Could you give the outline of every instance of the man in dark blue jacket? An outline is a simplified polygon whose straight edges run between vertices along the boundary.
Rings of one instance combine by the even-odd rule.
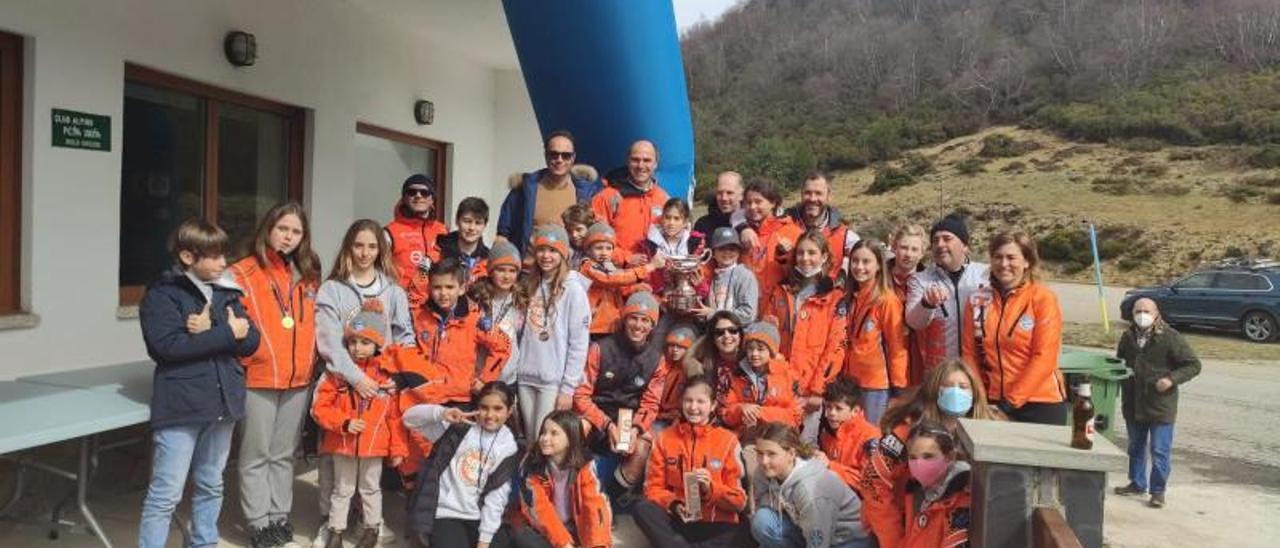
[[[513,185],[501,207],[497,229],[498,236],[510,242],[523,252],[527,250],[534,227],[541,224],[563,224],[560,217],[564,210],[575,203],[588,203],[603,187],[599,181],[575,177],[573,169],[576,155],[573,137],[568,131],[557,131],[549,134],[544,143],[544,152],[547,168],[525,174]]]
[[[164,547],[174,509],[181,499],[189,471],[193,479],[191,541],[194,546],[215,545],[218,541],[217,522],[222,502],[223,472],[229,453],[234,424],[244,415],[245,373],[238,358],[252,355],[259,343],[259,333],[247,318],[240,301],[242,292],[225,270],[226,232],[203,219],[192,219],[177,227],[171,248],[179,265],[149,287],[140,306],[141,327],[148,354],[156,364],[151,407],[153,446],[152,474],[141,516],[139,547]]]

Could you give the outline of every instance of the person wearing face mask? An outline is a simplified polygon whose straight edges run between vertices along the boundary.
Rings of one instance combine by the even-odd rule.
[[[1182,335],[1163,321],[1156,303],[1148,298],[1140,298],[1133,305],[1133,324],[1123,334],[1117,348],[1117,355],[1134,374],[1122,382],[1122,411],[1128,434],[1129,484],[1115,489],[1115,494],[1140,496],[1150,491],[1149,505],[1156,508],[1164,507],[1167,482],[1171,469],[1171,448],[1178,401],[1178,387],[1200,374],[1201,363]],[[1149,476],[1147,466],[1148,450],[1152,460]]]
[[[910,475],[907,447],[910,431],[917,424],[923,422],[935,423],[954,435],[958,428],[958,418],[989,420],[1005,420],[1004,415],[989,405],[982,385],[969,365],[959,360],[949,360],[930,371],[922,384],[907,391],[890,406],[880,421],[882,436],[877,442],[866,445],[862,461],[861,482],[857,489],[863,500],[863,518],[883,548],[901,547],[906,533],[903,521],[906,487]]]
[[[992,237],[988,246],[991,260],[990,274],[991,290],[976,292],[965,307],[963,317],[970,334],[962,339],[964,359],[980,371],[989,396],[1013,421],[1065,425],[1069,408],[1066,398],[1066,384],[1057,363],[1061,347],[1062,317],[1056,294],[1038,279],[1039,258],[1035,242],[1024,231],[1002,231]]]
[[[791,371],[798,381],[800,396],[805,412],[801,437],[807,444],[817,443],[820,417],[823,403],[822,394],[829,383],[837,377],[843,367],[847,334],[848,306],[841,306],[845,294],[828,274],[831,258],[827,240],[821,232],[810,231],[800,235],[793,253],[794,268],[764,303],[761,316],[777,324],[782,339],[781,354],[786,357]]]
[[[908,464],[911,480],[907,483],[905,532],[902,545],[906,548],[928,548],[967,545],[970,504],[970,465],[960,458],[954,435],[939,424],[931,421],[922,421],[912,428],[908,444]]]

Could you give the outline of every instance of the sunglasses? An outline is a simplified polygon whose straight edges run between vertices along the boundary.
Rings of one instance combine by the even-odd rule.
[[[575,152],[546,151],[545,155],[548,161],[558,159],[564,161],[570,160],[575,156]]]
[[[412,189],[405,190],[403,194],[406,197],[430,197],[434,194],[429,190],[425,189],[411,188]]]
[[[736,327],[728,327],[726,328],[714,328],[711,330],[714,337],[720,337],[726,335],[731,335],[736,336],[740,334],[741,330]]]

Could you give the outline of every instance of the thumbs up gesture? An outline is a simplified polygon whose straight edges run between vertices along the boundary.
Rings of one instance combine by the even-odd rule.
[[[233,332],[235,340],[241,340],[245,338],[249,331],[249,321],[245,318],[240,318],[236,316],[231,306],[226,307],[227,317],[227,321]]]
[[[199,314],[193,314],[189,315],[186,321],[186,327],[190,334],[198,334],[211,328],[210,306],[207,302],[202,310]]]

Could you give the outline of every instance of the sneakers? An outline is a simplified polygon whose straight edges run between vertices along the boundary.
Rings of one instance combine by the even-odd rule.
[[[297,544],[294,540],[294,529],[291,523],[286,519],[282,519],[272,523],[268,527],[269,530],[274,531],[276,544],[275,546],[283,548],[296,548]]]
[[[261,528],[249,527],[249,544],[250,548],[273,548],[279,545],[277,534],[273,525],[270,524]]]
[[[324,548],[344,548],[343,541],[343,532],[335,529],[328,529],[328,538]]]
[[[1116,495],[1125,496],[1141,495],[1145,494],[1145,490],[1139,489],[1134,483],[1130,483],[1122,487],[1117,487],[1113,490]]]
[[[1165,507],[1165,497],[1164,493],[1152,493],[1149,501],[1148,502],[1148,506],[1158,509]]]
[[[321,523],[311,545],[311,548],[326,548],[329,542],[330,536],[330,529],[327,520]]]
[[[356,548],[376,548],[379,544],[379,526],[365,527],[356,545]]]

